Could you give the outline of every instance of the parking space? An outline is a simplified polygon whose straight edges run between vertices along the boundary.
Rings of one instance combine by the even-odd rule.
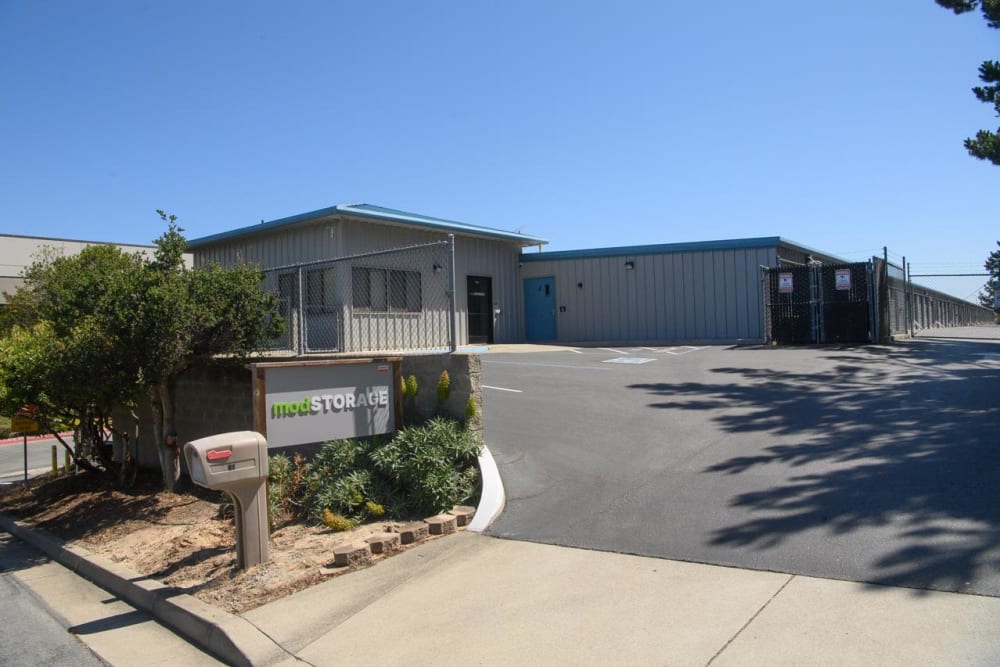
[[[502,537],[776,571],[934,589],[1000,595],[1000,486],[996,482],[1000,409],[995,399],[1000,372],[1000,332],[988,327],[977,336],[920,340],[895,345],[845,348],[686,347],[581,348],[483,355],[486,434],[508,493],[508,506],[489,532]]]

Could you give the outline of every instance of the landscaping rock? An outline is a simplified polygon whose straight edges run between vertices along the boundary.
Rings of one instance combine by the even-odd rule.
[[[423,522],[416,522],[405,525],[401,528],[399,533],[402,544],[410,544],[424,539],[429,535],[428,525]]]
[[[356,565],[369,565],[372,561],[372,551],[367,543],[355,543],[339,546],[334,549],[334,564],[340,567]]]
[[[470,523],[475,515],[476,509],[470,506],[455,506],[446,513],[455,517],[458,527],[465,527]]]
[[[395,533],[381,533],[368,538],[364,541],[369,545],[372,553],[377,555],[390,552],[399,548],[401,541],[400,535]]]
[[[440,514],[424,520],[427,525],[431,535],[442,535],[454,533],[457,529],[457,522],[456,517],[446,514]]]

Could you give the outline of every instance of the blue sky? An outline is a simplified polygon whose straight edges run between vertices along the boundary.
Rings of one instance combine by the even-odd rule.
[[[978,13],[957,17],[928,0],[650,2],[412,2],[177,2],[0,0],[0,233],[147,243],[162,231],[154,208],[176,213],[189,239],[337,204],[365,202],[548,238],[550,250],[778,235],[855,260],[889,249],[890,258],[908,257],[915,273],[978,271],[998,239],[1000,169],[967,156],[961,139],[999,122],[971,93],[980,61],[1000,57],[1000,31],[990,30]],[[917,280],[964,298],[974,297],[982,278]]]

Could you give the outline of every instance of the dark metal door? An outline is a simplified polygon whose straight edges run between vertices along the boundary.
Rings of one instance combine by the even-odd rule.
[[[488,277],[467,276],[468,328],[469,344],[493,344],[493,316],[492,279]]]

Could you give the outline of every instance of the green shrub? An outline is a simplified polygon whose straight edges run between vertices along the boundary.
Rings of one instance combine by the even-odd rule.
[[[370,455],[375,470],[388,480],[404,511],[422,515],[433,514],[469,499],[474,492],[478,473],[476,465],[481,446],[478,437],[455,421],[436,417],[423,426],[402,429],[392,441],[373,450]]]
[[[268,508],[269,526],[273,529],[295,516],[296,512],[295,504],[299,493],[298,486],[303,460],[298,455],[294,463],[284,453],[269,457],[268,494]]]
[[[401,424],[412,423],[417,419],[416,406],[416,396],[418,392],[418,386],[416,376],[411,374],[408,379],[404,380],[401,377],[401,392],[403,412],[401,419]]]
[[[378,438],[367,440],[338,440],[325,443],[311,462],[305,463],[299,456],[293,461],[280,454],[270,458],[269,493],[269,508],[272,526],[290,518],[306,518],[337,530],[382,517],[403,518],[433,514],[465,501],[475,494],[478,482],[477,458],[481,448],[480,439],[456,421],[438,418],[423,426],[402,429],[393,440],[386,442]]]
[[[472,419],[477,415],[478,409],[476,401],[474,396],[470,395],[466,403],[464,413],[465,417],[467,421]]]
[[[439,381],[437,387],[437,398],[439,406],[443,405],[447,400],[451,392],[451,387],[450,376],[447,370],[443,370],[439,378]]]
[[[6,438],[10,436],[11,432],[11,420],[7,417],[0,416],[0,439]]]

